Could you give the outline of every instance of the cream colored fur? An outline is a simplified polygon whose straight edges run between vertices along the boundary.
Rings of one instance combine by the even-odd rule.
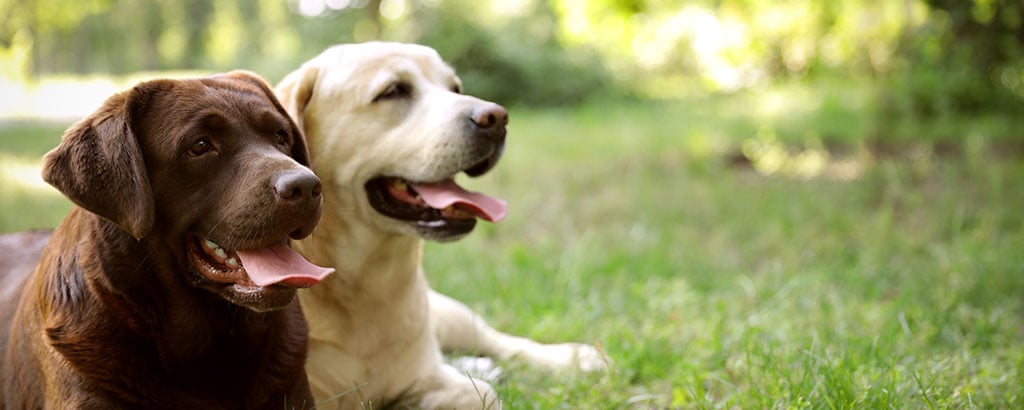
[[[301,303],[310,325],[308,376],[320,408],[362,408],[401,398],[403,404],[425,408],[500,408],[494,389],[486,382],[473,379],[443,363],[441,349],[474,352],[501,359],[515,358],[545,368],[595,370],[606,367],[604,355],[592,346],[572,343],[546,344],[498,332],[462,303],[431,290],[421,268],[422,240],[409,224],[380,215],[369,205],[364,185],[369,179],[384,175],[401,176],[416,180],[436,180],[449,177],[470,166],[458,134],[472,106],[488,102],[451,91],[460,86],[457,76],[432,48],[391,42],[333,46],[288,75],[277,87],[279,98],[306,133],[316,170],[324,185],[324,214],[315,232],[293,246],[315,263],[338,270],[327,281],[300,293]],[[405,82],[416,91],[409,104],[381,104],[373,99],[395,81]]]

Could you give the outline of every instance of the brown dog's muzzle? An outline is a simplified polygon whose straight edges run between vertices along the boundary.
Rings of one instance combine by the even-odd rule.
[[[274,176],[273,184],[280,206],[291,208],[300,215],[319,215],[321,203],[322,185],[320,179],[308,169],[293,169],[281,172]],[[308,222],[300,224],[298,228],[291,232],[289,236],[294,239],[301,239],[310,234],[319,218],[308,218],[302,218]]]

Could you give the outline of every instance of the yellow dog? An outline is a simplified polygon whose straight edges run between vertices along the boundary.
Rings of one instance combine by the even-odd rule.
[[[310,325],[310,353],[307,369],[312,388],[322,407],[358,408],[363,404],[396,401],[423,408],[469,408],[498,407],[493,388],[484,381],[472,379],[442,362],[441,348],[477,352],[500,359],[515,357],[545,368],[603,369],[607,359],[593,346],[572,343],[544,344],[496,331],[462,303],[431,290],[421,268],[422,240],[451,241],[470,233],[478,218],[492,221],[501,219],[507,210],[503,201],[482,194],[467,192],[454,183],[453,176],[464,172],[474,177],[485,173],[497,163],[504,147],[508,115],[504,107],[461,93],[460,79],[431,47],[396,43],[366,43],[331,47],[287,76],[277,87],[277,94],[309,140],[315,171],[324,181],[324,216],[312,236],[293,245],[313,262],[336,268],[337,272],[321,285],[299,295]]]

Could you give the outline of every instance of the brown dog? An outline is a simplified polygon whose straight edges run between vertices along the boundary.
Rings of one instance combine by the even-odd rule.
[[[33,257],[21,257],[4,265],[0,306],[0,370],[3,404],[8,408],[297,408],[313,405],[304,369],[308,330],[295,296],[296,289],[319,281],[331,271],[311,264],[286,247],[286,241],[307,236],[320,218],[320,180],[308,169],[309,159],[304,139],[262,79],[244,71],[196,79],[150,81],[108,99],[98,111],[69,129],[58,147],[46,155],[43,176],[76,204],[51,237],[34,272],[23,268]],[[45,232],[6,236],[1,242],[24,245],[28,255],[46,239]]]

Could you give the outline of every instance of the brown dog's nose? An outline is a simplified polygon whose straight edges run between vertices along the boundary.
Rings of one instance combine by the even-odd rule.
[[[296,202],[317,199],[321,194],[322,188],[320,179],[314,174],[307,170],[289,170],[278,174],[274,182],[274,188],[279,198],[289,202]]]
[[[471,119],[479,128],[488,129],[497,126],[504,127],[508,122],[508,114],[506,109],[500,105],[492,103],[485,103],[474,108],[471,114]]]

